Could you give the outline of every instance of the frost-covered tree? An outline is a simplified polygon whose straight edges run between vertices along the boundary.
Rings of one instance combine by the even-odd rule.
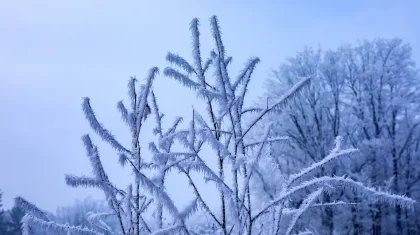
[[[80,226],[85,227],[92,228],[92,225],[88,219],[90,217],[86,216],[89,212],[105,213],[109,213],[109,207],[103,201],[95,200],[90,197],[88,197],[82,200],[76,200],[74,204],[69,206],[61,207],[57,208],[55,216],[57,222],[63,223],[67,223],[73,226]],[[111,218],[104,222],[108,222],[109,226],[115,229],[118,224],[115,219]]]
[[[163,117],[151,85],[159,70],[152,67],[143,85],[138,86],[136,78],[129,81],[130,107],[126,107],[122,102],[118,102],[118,109],[131,134],[131,149],[119,141],[98,120],[90,104],[89,98],[84,99],[82,107],[90,126],[102,139],[116,150],[121,164],[129,167],[133,173],[133,180],[124,191],[111,183],[102,164],[98,149],[87,134],[82,138],[93,172],[93,176],[66,175],[67,184],[74,187],[95,187],[104,191],[110,213],[88,213],[88,220],[93,224],[90,228],[57,223],[55,219],[22,198],[18,198],[17,202],[27,213],[23,220],[24,234],[30,234],[33,228],[43,229],[48,232],[58,234],[208,234],[311,234],[309,230],[295,227],[308,210],[319,208],[347,205],[347,202],[324,202],[321,197],[342,190],[350,190],[372,204],[390,205],[411,209],[415,202],[409,198],[385,192],[363,184],[345,176],[333,176],[318,174],[319,170],[329,167],[331,163],[359,151],[354,148],[343,148],[342,138],[337,135],[321,157],[308,166],[285,177],[280,174],[272,176],[278,178],[277,184],[267,184],[261,176],[266,163],[274,160],[267,147],[276,143],[287,141],[287,137],[278,135],[273,131],[276,121],[267,124],[263,122],[268,116],[285,110],[285,106],[294,100],[295,96],[309,87],[310,83],[319,73],[315,70],[303,77],[295,74],[296,83],[281,96],[261,107],[246,107],[245,102],[253,71],[259,62],[259,58],[251,58],[235,77],[228,68],[233,59],[227,55],[222,39],[220,26],[216,17],[212,17],[210,21],[212,34],[215,44],[208,59],[202,59],[198,18],[193,20],[190,26],[192,37],[192,63],[175,53],[168,53],[166,59],[171,65],[164,69],[164,75],[174,79],[194,91],[204,103],[206,114],[194,109],[185,119],[191,117],[188,127],[183,129],[179,126],[181,119],[177,118],[169,128],[164,128]],[[177,208],[165,187],[167,174],[175,170],[187,180],[193,192],[193,198],[184,208]],[[213,184],[219,195],[220,210],[211,208],[197,185],[196,175],[200,176],[209,184]],[[149,155],[139,138],[149,114],[154,116],[156,125],[154,132],[156,140],[149,143]],[[207,225],[198,228],[189,223],[199,211],[211,219]],[[254,186],[259,181],[270,195],[269,200],[262,201],[256,196]],[[107,217],[113,217],[119,224],[116,230],[104,222]],[[217,167],[213,168],[206,162],[210,157],[218,162]],[[257,128],[266,130],[260,135],[253,135]],[[146,218],[148,211],[153,210],[154,219]]]
[[[410,47],[397,39],[378,39],[371,41],[365,41],[356,46],[343,46],[338,49],[324,52],[306,49],[290,59],[274,72],[268,87],[268,97],[280,97],[284,90],[296,83],[293,74],[305,75],[318,68],[318,75],[310,87],[289,105],[285,114],[277,115],[272,118],[281,118],[281,123],[276,130],[281,134],[286,134],[292,137],[289,146],[279,145],[273,146],[272,151],[275,155],[283,155],[281,167],[286,176],[297,167],[307,165],[320,157],[331,139],[338,135],[344,136],[348,146],[360,149],[363,157],[340,163],[331,168],[328,174],[347,174],[353,179],[394,193],[407,195],[417,199],[419,172],[412,164],[418,162],[419,156],[416,146],[419,140],[418,117],[418,106],[420,80],[410,56]],[[331,231],[336,227],[336,231],[348,231],[354,234],[415,234],[416,221],[415,216],[401,208],[384,205],[371,204],[366,206],[362,205],[355,207],[340,207],[328,214],[326,210],[322,216],[311,216],[311,218],[320,218],[333,224],[316,225],[318,229],[327,228]],[[357,203],[364,199],[350,193],[332,195],[332,200],[351,199]],[[293,154],[297,151],[302,152],[298,157]],[[334,213],[336,218],[331,219]]]
[[[346,53],[347,68],[351,73],[346,80],[349,91],[347,98],[352,109],[352,114],[355,118],[357,123],[362,127],[354,138],[358,141],[357,147],[361,149],[366,156],[368,161],[367,167],[362,166],[361,172],[368,176],[373,185],[377,185],[397,193],[409,194],[411,190],[407,190],[406,186],[410,185],[414,186],[411,180],[406,181],[404,175],[414,169],[417,179],[419,171],[410,167],[407,163],[420,158],[417,152],[408,153],[409,149],[419,139],[417,127],[419,123],[416,119],[419,109],[418,101],[420,97],[418,91],[420,87],[419,77],[414,68],[414,63],[411,58],[411,48],[399,40],[375,40],[371,42],[366,41],[355,47],[344,49]],[[372,229],[375,234],[383,234],[382,230],[389,231],[394,227],[388,227],[390,221],[395,222],[396,233],[402,234],[402,208],[396,206],[395,210],[386,206],[376,207],[369,209],[374,223]]]
[[[292,101],[285,108],[285,112],[281,114],[271,116],[272,120],[278,120],[279,124],[276,127],[276,131],[280,134],[289,136],[290,140],[287,144],[275,145],[271,148],[271,153],[276,160],[276,164],[281,172],[286,175],[289,175],[298,169],[319,161],[323,159],[326,155],[337,137],[343,135],[341,128],[341,121],[342,112],[339,100],[343,89],[343,80],[341,76],[341,71],[334,66],[340,58],[337,54],[331,51],[325,53],[325,59],[321,61],[322,55],[321,50],[314,51],[312,48],[306,48],[294,57],[288,59],[288,63],[283,64],[280,68],[272,73],[273,79],[269,80],[268,87],[268,100],[263,102],[267,102],[280,96],[298,81],[295,76],[307,76],[311,74],[317,74],[310,86],[302,92]],[[323,211],[314,210],[313,213],[319,213],[323,214],[322,226],[318,226],[319,233],[332,234],[334,230],[334,222],[332,207],[326,207]],[[336,161],[334,164],[323,168],[317,173],[320,175],[333,175],[338,174]],[[322,198],[323,201],[331,201],[338,200],[337,196],[329,194],[323,193]]]

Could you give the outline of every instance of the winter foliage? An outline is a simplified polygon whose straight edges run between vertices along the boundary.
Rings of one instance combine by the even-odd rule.
[[[267,123],[274,119],[281,124],[274,127],[277,134],[289,136],[290,140],[285,145],[273,144],[270,151],[281,174],[294,178],[302,173],[296,173],[296,169],[327,161],[330,157],[324,157],[330,142],[338,136],[342,136],[342,146],[359,149],[358,156],[333,162],[313,174],[336,175],[347,175],[349,179],[363,182],[371,188],[379,188],[384,191],[405,195],[418,201],[420,173],[416,166],[419,162],[418,144],[419,140],[418,118],[419,104],[419,75],[411,56],[411,48],[398,39],[376,39],[371,41],[363,41],[354,46],[344,45],[335,50],[324,51],[307,48],[292,57],[273,72],[267,87],[267,96],[271,99],[278,97],[299,81],[294,75],[307,76],[317,70],[317,75],[310,86],[288,105],[282,114],[271,116]],[[324,201],[349,201],[356,202],[357,206],[331,207],[324,210],[312,210],[298,227],[303,231],[308,223],[315,225],[318,234],[416,234],[420,232],[419,221],[416,215],[419,211],[418,203],[414,204],[414,211],[403,206],[374,203],[376,200],[365,203],[366,198],[351,192],[334,192],[323,196]],[[260,102],[265,104],[266,98]],[[262,174],[270,172],[264,170]]]
[[[364,151],[355,146],[346,147],[343,138],[338,134],[329,139],[323,138],[323,146],[335,145],[323,152],[310,164],[301,164],[301,170],[294,169],[292,174],[281,173],[273,176],[274,182],[266,182],[268,171],[276,171],[266,166],[279,161],[280,156],[273,156],[273,146],[288,145],[296,139],[287,132],[278,131],[283,120],[269,119],[291,110],[301,95],[316,88],[320,72],[318,67],[305,74],[289,73],[294,82],[269,104],[258,107],[245,107],[245,100],[253,72],[259,62],[259,58],[250,58],[237,76],[232,76],[228,68],[232,61],[226,52],[218,19],[214,16],[210,21],[212,35],[215,44],[209,58],[204,60],[200,42],[199,19],[193,19],[190,25],[192,40],[192,62],[175,53],[169,52],[166,57],[169,66],[163,69],[164,76],[175,80],[185,87],[194,91],[206,107],[206,114],[191,109],[191,115],[176,119],[169,127],[165,129],[164,117],[154,92],[153,82],[159,74],[159,68],[151,67],[143,83],[134,78],[129,80],[128,87],[129,104],[118,103],[117,108],[130,131],[131,137],[131,147],[119,142],[107,127],[97,119],[89,98],[83,98],[82,109],[91,129],[115,150],[119,163],[133,172],[133,178],[124,189],[118,188],[108,176],[102,164],[99,150],[89,135],[84,135],[82,139],[92,171],[92,176],[65,175],[66,183],[72,187],[91,187],[99,189],[104,193],[109,211],[88,211],[86,218],[90,225],[78,226],[62,223],[23,198],[16,198],[16,204],[26,212],[23,222],[23,234],[30,235],[34,230],[42,230],[49,234],[123,234],[128,235],[153,234],[311,234],[316,232],[301,228],[299,223],[307,212],[320,208],[351,207],[356,205],[350,200],[330,201],[323,198],[342,192],[351,192],[362,200],[356,202],[384,206],[390,206],[412,211],[415,205],[414,199],[367,184],[367,186],[345,174],[334,175],[325,172],[335,163],[350,162],[358,158],[365,158]],[[174,170],[189,182],[194,198],[183,207],[177,207],[165,188],[167,173]],[[210,207],[197,186],[195,175],[200,175],[207,183],[215,185],[219,195],[220,211]],[[153,115],[156,139],[147,146],[140,139],[140,134],[146,122]],[[197,228],[188,222],[204,214],[211,220]],[[205,162],[209,158],[217,158],[217,168],[213,168]],[[260,195],[262,190],[270,199],[262,202]],[[289,153],[300,159],[303,150]],[[186,128],[180,128],[180,122],[189,120]],[[212,150],[212,154],[203,153],[206,146]],[[116,221],[113,226],[106,221]],[[258,133],[263,128],[265,133]],[[152,214],[153,218],[145,217]]]

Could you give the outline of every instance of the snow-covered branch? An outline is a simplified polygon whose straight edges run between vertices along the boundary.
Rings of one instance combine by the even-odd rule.
[[[23,226],[22,227],[22,234],[25,235],[32,235],[30,231],[26,225],[30,224],[30,225],[52,234],[58,234],[91,235],[105,235],[102,233],[100,233],[90,229],[86,228],[78,227],[67,225],[58,224],[58,223],[52,221],[48,221],[40,219],[37,217],[28,214],[23,217],[22,222]]]
[[[86,97],[83,100],[82,108],[84,112],[86,119],[88,120],[91,127],[105,142],[107,142],[114,148],[118,151],[123,152],[129,152],[127,153],[131,152],[121,145],[109,131],[103,127],[103,125],[99,123],[93,110],[90,104],[90,99]]]
[[[317,199],[323,191],[323,189],[321,188],[316,191],[308,195],[307,198],[304,199],[302,203],[298,209],[294,214],[286,232],[285,235],[290,235],[293,230],[295,226],[297,221],[302,215]]]

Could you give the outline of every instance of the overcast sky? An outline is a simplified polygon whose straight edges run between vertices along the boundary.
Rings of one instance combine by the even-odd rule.
[[[80,108],[82,97],[89,96],[99,119],[125,144],[129,145],[129,135],[116,110],[116,102],[126,98],[126,85],[130,75],[144,78],[150,66],[166,67],[165,56],[169,50],[191,59],[189,24],[193,17],[201,18],[202,46],[207,52],[213,45],[209,35],[208,19],[213,15],[218,15],[222,28],[224,41],[229,55],[233,56],[232,73],[239,71],[250,56],[259,56],[262,62],[254,75],[252,98],[263,93],[262,85],[269,71],[307,45],[320,46],[325,49],[334,48],[343,43],[354,43],[359,39],[372,39],[376,37],[399,37],[413,46],[413,59],[418,62],[420,58],[420,2],[399,0],[393,1],[281,1],[185,1],[173,1],[49,0],[1,0],[0,6],[0,189],[4,192],[3,199],[6,208],[12,207],[14,196],[20,195],[44,209],[54,212],[57,206],[64,206],[90,195],[101,198],[99,193],[94,190],[68,188],[64,183],[64,174],[87,175],[91,172],[80,137],[91,132]],[[161,75],[156,79],[155,87],[162,110],[168,114],[167,124],[171,122],[174,116],[183,116],[188,119],[191,113],[191,105],[199,105],[194,96],[176,83]],[[130,175],[117,165],[117,157],[111,149],[100,142],[97,136],[92,135],[95,142],[99,144],[104,164],[116,185],[125,187]],[[176,200],[184,198],[175,180],[171,180],[169,189]],[[144,135],[144,145],[148,144],[150,132]]]

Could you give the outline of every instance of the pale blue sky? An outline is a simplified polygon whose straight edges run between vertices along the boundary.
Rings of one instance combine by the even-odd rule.
[[[90,194],[99,197],[97,191],[70,188],[65,185],[64,173],[89,174],[90,170],[80,138],[83,134],[91,132],[80,109],[81,97],[89,96],[100,120],[126,143],[130,143],[115,107],[117,101],[126,97],[126,84],[129,77],[133,75],[143,78],[150,66],[158,66],[163,69],[166,64],[164,58],[168,51],[176,52],[190,59],[190,47],[189,22],[194,17],[200,17],[203,48],[208,51],[213,45],[209,35],[208,19],[215,14],[219,17],[228,54],[234,57],[232,72],[238,71],[250,56],[259,56],[262,61],[254,76],[252,97],[256,97],[263,91],[261,87],[268,71],[308,44],[316,47],[319,43],[325,49],[337,47],[342,43],[354,43],[359,39],[372,39],[376,37],[400,37],[413,46],[413,59],[420,62],[420,2],[416,1],[243,1],[146,1],[74,0],[70,1],[42,0],[2,0],[0,6],[0,188],[4,193],[4,203],[6,207],[11,207],[13,197],[21,195],[45,209],[52,211],[58,206],[66,205]],[[167,112],[171,123],[173,116],[190,116],[191,104],[198,105],[193,95],[177,84],[160,75],[155,84],[162,111]],[[124,173],[116,163],[117,158],[109,147],[99,143],[104,163],[115,183],[124,187],[129,173]],[[177,201],[183,198],[182,192],[174,190],[180,188],[173,179],[169,188]],[[144,136],[146,145],[152,135],[148,133]]]

